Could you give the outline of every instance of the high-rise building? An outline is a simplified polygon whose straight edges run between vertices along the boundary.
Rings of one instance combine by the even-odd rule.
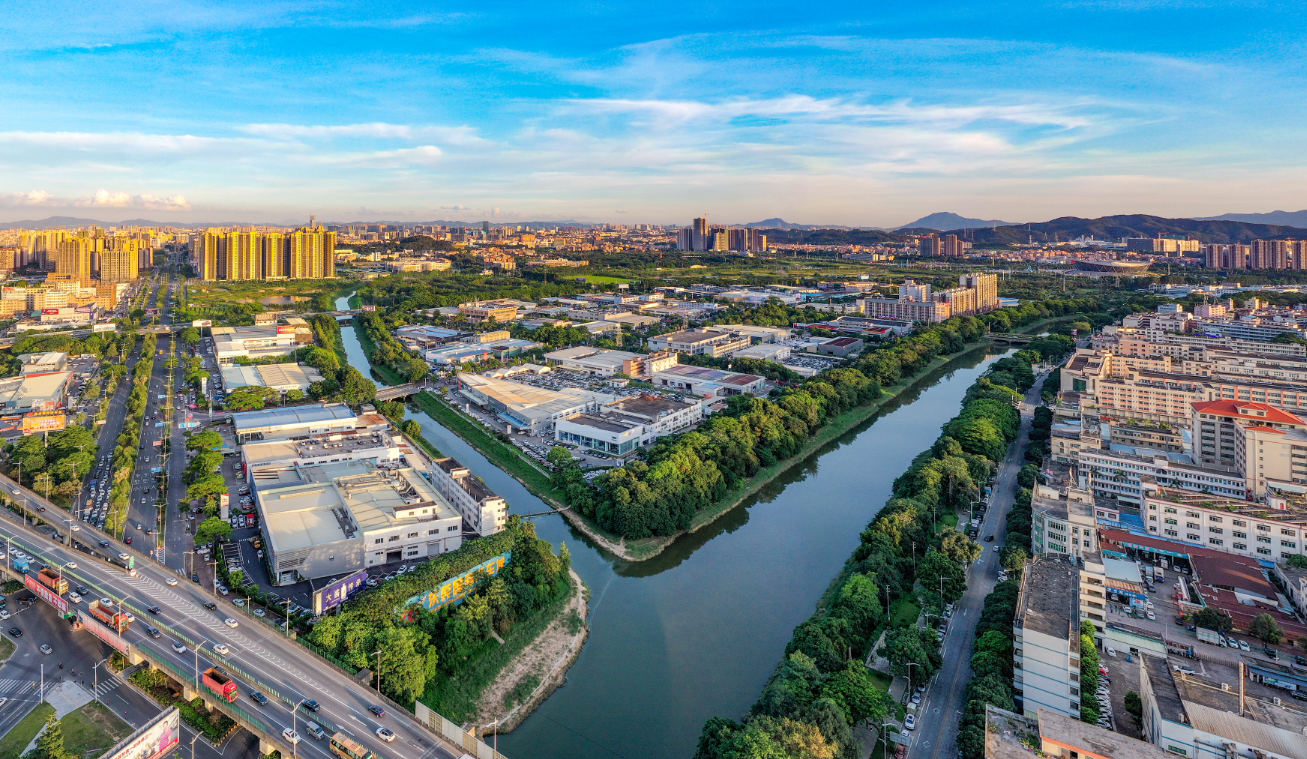
[[[977,293],[976,301],[978,313],[983,313],[994,310],[999,307],[998,288],[998,274],[971,273],[960,276],[959,283],[962,287],[975,289]]]
[[[141,246],[138,240],[125,237],[114,237],[107,240],[108,244],[100,254],[100,264],[99,277],[102,282],[130,282],[139,277],[139,260]]]
[[[709,231],[707,217],[694,218],[692,229],[692,250],[701,252],[707,250],[709,241],[708,237]]]
[[[73,237],[59,243],[57,248],[55,272],[66,275],[80,282],[87,283],[91,282],[92,260],[92,239],[85,237]]]
[[[196,267],[203,280],[243,281],[277,279],[317,279],[335,277],[335,233],[316,228],[303,228],[287,234],[275,232],[207,230],[196,242]]]
[[[942,255],[942,242],[938,236],[933,234],[920,238],[919,245],[921,255],[926,256],[935,256],[937,257]]]
[[[971,243],[966,241],[960,240],[956,235],[950,234],[944,237],[940,242],[940,255],[947,257],[961,257],[966,250],[971,248]]]

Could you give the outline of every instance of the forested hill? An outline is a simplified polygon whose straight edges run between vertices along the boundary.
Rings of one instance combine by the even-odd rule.
[[[871,245],[888,242],[898,242],[904,240],[903,236],[886,231],[871,229],[786,229],[764,228],[758,231],[766,235],[769,245],[782,244],[845,245],[853,244],[860,245]]]
[[[1248,243],[1254,239],[1307,238],[1307,229],[1278,225],[1258,224],[1238,221],[1216,220],[1172,219],[1145,215],[1117,215],[1091,219],[1063,217],[1046,222],[950,231],[976,244],[991,243],[1011,244],[1015,243],[1068,241],[1083,236],[1091,236],[1097,239],[1116,241],[1124,237],[1154,237],[1160,234],[1188,235],[1207,243]]]

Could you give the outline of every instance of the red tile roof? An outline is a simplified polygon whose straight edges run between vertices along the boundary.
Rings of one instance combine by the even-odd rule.
[[[1254,402],[1229,400],[1224,400],[1201,402],[1195,402],[1191,405],[1198,412],[1253,421],[1264,421],[1293,426],[1307,427],[1307,422],[1297,416],[1267,404]],[[1260,414],[1248,413],[1249,409],[1264,412]]]

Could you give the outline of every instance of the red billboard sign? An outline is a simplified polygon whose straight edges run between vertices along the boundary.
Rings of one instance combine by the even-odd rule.
[[[32,575],[24,575],[24,582],[27,588],[47,602],[59,610],[62,614],[66,614],[68,610],[68,605],[66,600],[39,582]]]
[[[42,309],[42,315],[60,315],[60,308],[48,308],[46,309]]]
[[[296,330],[296,327],[292,325],[278,325],[277,328],[277,334],[294,334]]]

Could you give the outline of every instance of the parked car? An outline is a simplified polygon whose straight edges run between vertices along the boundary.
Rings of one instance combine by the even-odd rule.
[[[904,728],[908,730],[915,730],[916,724],[916,715],[912,713],[908,713],[904,721]]]

